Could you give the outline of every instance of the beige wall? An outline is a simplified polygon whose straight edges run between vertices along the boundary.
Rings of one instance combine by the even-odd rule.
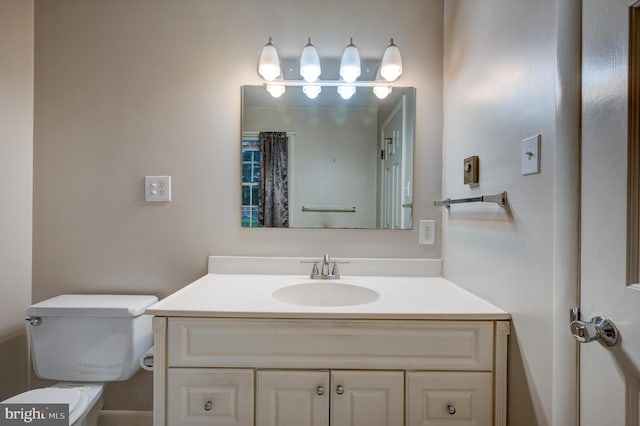
[[[497,0],[447,0],[445,4],[445,39],[444,156],[443,193],[451,197],[508,191],[509,209],[480,205],[453,208],[444,221],[444,276],[511,312],[514,320],[514,332],[510,339],[509,424],[521,426],[575,425],[575,345],[567,331],[567,313],[577,294],[577,230],[579,98],[579,2],[561,0],[527,1]],[[520,141],[536,134],[542,134],[541,174],[521,176]],[[462,159],[472,155],[480,156],[480,185],[475,189],[462,184]]]
[[[32,195],[33,151],[33,5],[32,0],[0,0],[0,378],[0,400],[27,388],[28,354],[23,313],[31,300]]]
[[[386,0],[270,2],[250,0],[228,1],[169,0],[112,1],[60,0],[36,1],[35,150],[33,299],[37,301],[64,292],[142,292],[165,296],[205,273],[207,255],[322,255],[368,257],[440,257],[440,245],[418,246],[417,231],[240,229],[240,86],[261,83],[256,71],[259,52],[269,36],[273,37],[282,57],[297,57],[310,34],[322,57],[339,57],[350,37],[354,37],[362,57],[380,57],[392,35],[403,53],[405,72],[399,84],[417,87],[417,115],[415,193],[415,218],[440,219],[441,212],[431,204],[441,191],[442,0]],[[173,201],[167,205],[143,203],[143,176],[168,173],[173,179]]]

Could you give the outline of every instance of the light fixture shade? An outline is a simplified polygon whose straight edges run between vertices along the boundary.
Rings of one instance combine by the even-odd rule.
[[[388,81],[394,81],[402,75],[403,69],[402,59],[398,47],[394,43],[392,38],[389,45],[385,51],[381,62],[380,73],[383,78]]]
[[[349,83],[355,82],[361,73],[361,65],[359,52],[351,39],[349,44],[345,50],[342,56],[339,73],[343,80]]]
[[[321,92],[321,86],[317,85],[306,85],[304,86],[303,87],[303,91],[306,96],[310,99],[314,99],[318,97],[318,96]]]
[[[300,74],[306,82],[315,82],[321,74],[320,58],[316,49],[311,42],[309,37],[307,44],[302,51],[300,62]]]
[[[382,99],[386,98],[391,92],[392,88],[388,86],[376,86],[373,88],[373,92],[377,98]]]
[[[280,97],[285,93],[286,89],[287,88],[283,85],[268,85],[267,84],[266,89],[271,96],[275,98],[279,98]]]
[[[270,36],[268,43],[264,46],[259,59],[258,70],[259,74],[267,81],[273,81],[279,76],[281,71],[279,58],[276,50],[272,43],[272,40]]]
[[[356,87],[354,86],[338,86],[337,91],[341,97],[342,99],[347,100],[351,98],[356,92]]]

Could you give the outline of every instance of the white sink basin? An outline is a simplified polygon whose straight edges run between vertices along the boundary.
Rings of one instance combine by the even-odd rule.
[[[340,283],[321,281],[317,281],[319,282],[295,284],[275,290],[271,295],[277,300],[289,304],[311,306],[345,306],[360,305],[370,303],[376,300],[380,297],[379,293],[371,289],[360,286]]]

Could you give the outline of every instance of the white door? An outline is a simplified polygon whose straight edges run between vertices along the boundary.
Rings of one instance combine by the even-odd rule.
[[[580,410],[581,426],[638,426],[638,383],[640,364],[640,287],[628,279],[627,266],[629,261],[637,267],[638,260],[627,256],[628,237],[631,233],[627,225],[628,199],[627,195],[628,143],[628,122],[638,122],[637,116],[630,121],[628,116],[629,48],[629,17],[633,0],[584,0],[583,5],[582,137],[581,240],[581,320],[586,321],[597,315],[610,318],[619,331],[620,341],[614,346],[608,347],[598,341],[580,344]],[[638,194],[633,194],[628,200],[637,200]]]
[[[379,193],[381,197],[380,203],[381,215],[380,227],[393,229],[404,228],[410,226],[411,208],[408,203],[403,203],[405,198],[410,199],[410,188],[405,188],[406,185],[410,185],[406,177],[405,158],[405,151],[406,137],[404,129],[405,122],[406,98],[404,95],[381,127],[381,147],[380,170],[381,176]],[[403,196],[406,192],[407,197]]]
[[[329,422],[329,371],[271,371],[267,370],[256,372],[256,426],[327,426]]]
[[[332,426],[400,426],[404,424],[404,372],[398,371],[332,371],[331,383],[332,389],[331,408]]]

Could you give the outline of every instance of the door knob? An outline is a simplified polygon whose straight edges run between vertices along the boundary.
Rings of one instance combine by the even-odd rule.
[[[612,322],[608,319],[600,316],[594,316],[590,322],[575,320],[571,321],[570,326],[571,332],[575,339],[581,343],[588,343],[597,340],[606,345],[607,346],[613,346],[617,343],[618,337],[618,333],[616,328]]]

